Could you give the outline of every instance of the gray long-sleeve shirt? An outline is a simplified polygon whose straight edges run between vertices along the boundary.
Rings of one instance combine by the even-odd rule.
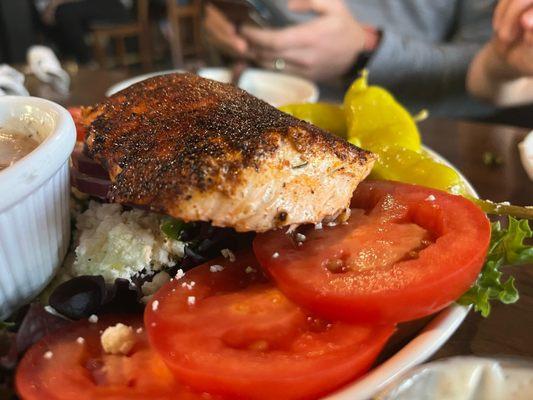
[[[426,108],[434,115],[459,116],[479,116],[488,113],[492,108],[481,104],[468,96],[465,88],[465,79],[469,64],[476,53],[490,38],[492,34],[491,22],[496,0],[346,0],[355,18],[362,22],[379,28],[383,34],[378,48],[367,65],[372,83],[383,85],[393,92],[397,98],[413,112]],[[272,0],[282,7],[286,7],[286,0]],[[290,14],[296,20],[301,20],[302,16]]]

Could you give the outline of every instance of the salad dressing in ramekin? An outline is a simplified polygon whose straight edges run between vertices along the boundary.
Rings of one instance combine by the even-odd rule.
[[[33,136],[9,129],[4,128],[0,128],[0,171],[12,165],[17,161],[35,149],[40,143],[31,136]]]

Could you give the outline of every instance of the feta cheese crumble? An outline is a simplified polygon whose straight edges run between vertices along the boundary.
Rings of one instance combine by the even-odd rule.
[[[192,290],[192,289],[195,285],[195,281],[194,281],[189,282],[191,283],[183,282],[181,286],[184,288],[187,288],[188,290]]]
[[[156,293],[159,289],[171,280],[170,276],[166,271],[161,271],[154,276],[151,281],[144,282],[141,288],[142,294],[144,295],[143,300],[149,300],[152,295]]]
[[[195,304],[196,302],[196,297],[194,296],[188,296],[187,301],[188,305],[191,306]]]
[[[227,259],[231,262],[235,262],[236,260],[236,258],[234,254],[231,250],[226,248],[227,249],[222,249],[221,252],[222,256]]]
[[[88,319],[89,322],[92,323],[97,323],[98,321],[98,316],[94,314],[92,314]]]
[[[220,272],[224,270],[224,267],[221,265],[213,265],[209,267],[211,273],[212,272]]]
[[[132,327],[125,325],[121,323],[117,323],[115,326],[111,326],[105,329],[100,338],[101,344],[104,351],[108,354],[120,354],[127,355],[132,349],[136,342]]]
[[[164,267],[171,267],[177,264],[175,260],[184,257],[184,243],[167,237],[160,229],[163,217],[158,214],[136,209],[125,211],[120,204],[102,204],[91,200],[87,210],[78,216],[76,224],[78,231],[79,243],[75,250],[75,259],[71,268],[72,275],[102,275],[108,284],[114,282],[116,278],[130,279],[134,276],[142,272],[149,274],[160,270]]]
[[[306,240],[306,236],[305,235],[300,233],[296,233],[295,238],[297,242],[304,242]]]

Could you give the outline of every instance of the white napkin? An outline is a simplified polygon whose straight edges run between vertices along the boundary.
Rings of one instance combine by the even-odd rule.
[[[70,85],[70,77],[66,71],[61,66],[60,62],[52,50],[45,46],[36,45],[30,47],[27,53],[27,61],[29,66],[30,72],[34,74],[39,80],[52,85],[58,90],[62,92],[68,92]]]
[[[0,67],[0,95],[12,95],[29,96],[28,92],[24,85],[24,81],[25,79],[23,74],[6,64],[2,64]]]
[[[533,131],[531,131],[522,142],[518,145],[521,159],[523,166],[528,175],[531,180],[533,180]]]

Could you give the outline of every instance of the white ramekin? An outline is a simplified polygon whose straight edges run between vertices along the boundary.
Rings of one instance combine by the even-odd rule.
[[[69,112],[57,104],[40,98],[5,96],[0,98],[0,127],[33,133],[40,143],[38,147],[13,165],[0,172],[0,319],[4,318],[17,308],[37,295],[49,282],[66,254],[70,238],[69,192],[69,157],[73,149],[76,138],[75,126]]]

